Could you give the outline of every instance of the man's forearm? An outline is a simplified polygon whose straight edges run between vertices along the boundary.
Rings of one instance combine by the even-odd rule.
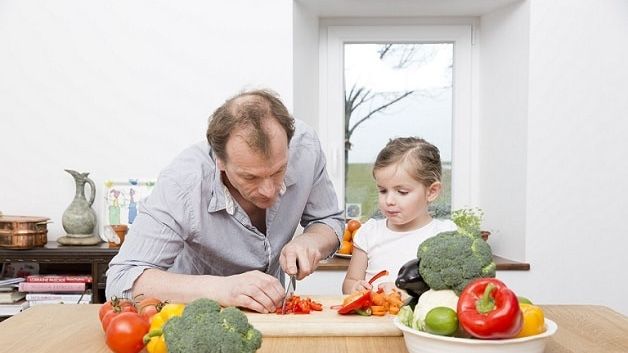
[[[220,277],[205,275],[190,275],[173,273],[155,269],[147,269],[137,279],[133,287],[133,297],[142,294],[147,297],[155,297],[172,302],[188,303],[201,297],[205,297],[218,300],[219,294],[214,290],[221,287],[218,283],[221,279]]]

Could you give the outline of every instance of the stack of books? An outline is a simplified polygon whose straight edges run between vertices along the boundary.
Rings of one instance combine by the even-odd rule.
[[[18,291],[18,284],[24,281],[24,278],[9,278],[7,279],[0,280],[0,316],[9,316],[17,314],[28,307],[28,303],[25,299],[25,294]]]
[[[92,277],[89,275],[29,275],[24,282],[19,283],[19,291],[26,293],[25,298],[30,307],[43,304],[87,304],[91,303],[92,294],[89,286],[92,282]]]

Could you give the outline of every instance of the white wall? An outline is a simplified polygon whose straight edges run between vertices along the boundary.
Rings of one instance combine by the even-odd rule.
[[[628,192],[628,166],[623,155],[628,148],[628,123],[626,119],[628,83],[628,47],[624,38],[628,32],[628,3],[618,0],[601,2],[532,0],[482,17],[482,86],[483,136],[488,142],[482,144],[484,183],[483,197],[491,223],[512,225],[509,234],[497,239],[496,251],[514,252],[513,246],[525,246],[525,260],[531,264],[530,272],[500,272],[499,276],[519,292],[541,303],[602,304],[628,315],[625,250],[628,246],[625,229],[628,212],[625,202]],[[506,221],[496,219],[505,216],[513,217]],[[495,143],[503,141],[503,146],[497,149]],[[508,238],[525,236],[525,240]],[[504,158],[511,153],[513,161]],[[501,204],[501,211],[494,211]]]
[[[279,92],[290,109],[292,105],[292,2],[288,0],[263,1],[241,0],[222,2],[192,1],[64,1],[3,1],[0,5],[0,174],[0,210],[6,214],[49,216],[55,223],[49,224],[49,239],[55,239],[62,234],[61,215],[74,197],[74,182],[64,168],[88,172],[97,185],[97,201],[93,206],[100,217],[103,182],[108,179],[145,178],[155,177],[184,147],[204,139],[207,118],[225,99],[246,87],[269,87]]]
[[[294,107],[293,116],[306,122],[316,129],[317,125],[319,103],[318,96],[319,86],[318,79],[319,55],[318,51],[319,47],[319,21],[318,17],[314,15],[300,2],[295,1],[293,4],[293,49],[294,71]]]
[[[524,286],[537,289],[543,302],[564,303],[595,303],[608,305],[628,315],[628,293],[626,251],[628,244],[626,232],[628,185],[628,164],[625,157],[628,146],[627,94],[628,90],[628,46],[625,38],[628,33],[628,2],[622,0],[592,1],[551,1],[533,0],[530,9],[530,42],[528,138],[527,160],[526,255],[534,270],[525,279]]]
[[[520,2],[495,11],[481,17],[479,41],[480,48],[479,97],[480,116],[479,139],[480,150],[479,184],[479,205],[485,212],[485,223],[492,233],[491,242],[494,252],[511,259],[522,261],[526,259],[525,253],[526,233],[525,223],[526,217],[526,168],[528,97],[529,33],[529,7],[527,2]]]

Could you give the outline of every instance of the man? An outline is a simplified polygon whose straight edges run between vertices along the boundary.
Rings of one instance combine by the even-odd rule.
[[[320,260],[331,255],[338,248],[342,234],[343,220],[336,196],[325,169],[325,159],[318,139],[312,129],[293,119],[274,93],[263,90],[243,92],[228,100],[212,114],[207,131],[207,143],[198,144],[184,151],[162,172],[152,193],[140,207],[140,211],[117,256],[112,259],[107,275],[107,296],[130,297],[141,294],[175,302],[188,302],[201,297],[215,298],[221,305],[245,307],[263,313],[272,312],[281,305],[284,294],[281,282],[284,272],[302,279],[314,271]],[[303,234],[292,238],[299,222],[304,228]]]

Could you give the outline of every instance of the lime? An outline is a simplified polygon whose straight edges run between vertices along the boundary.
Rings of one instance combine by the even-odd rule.
[[[438,335],[447,336],[453,335],[458,329],[458,320],[456,311],[448,307],[437,307],[430,310],[425,317],[425,328],[427,332]]]
[[[518,298],[518,302],[521,304],[533,304],[528,298],[521,296],[516,297]]]

